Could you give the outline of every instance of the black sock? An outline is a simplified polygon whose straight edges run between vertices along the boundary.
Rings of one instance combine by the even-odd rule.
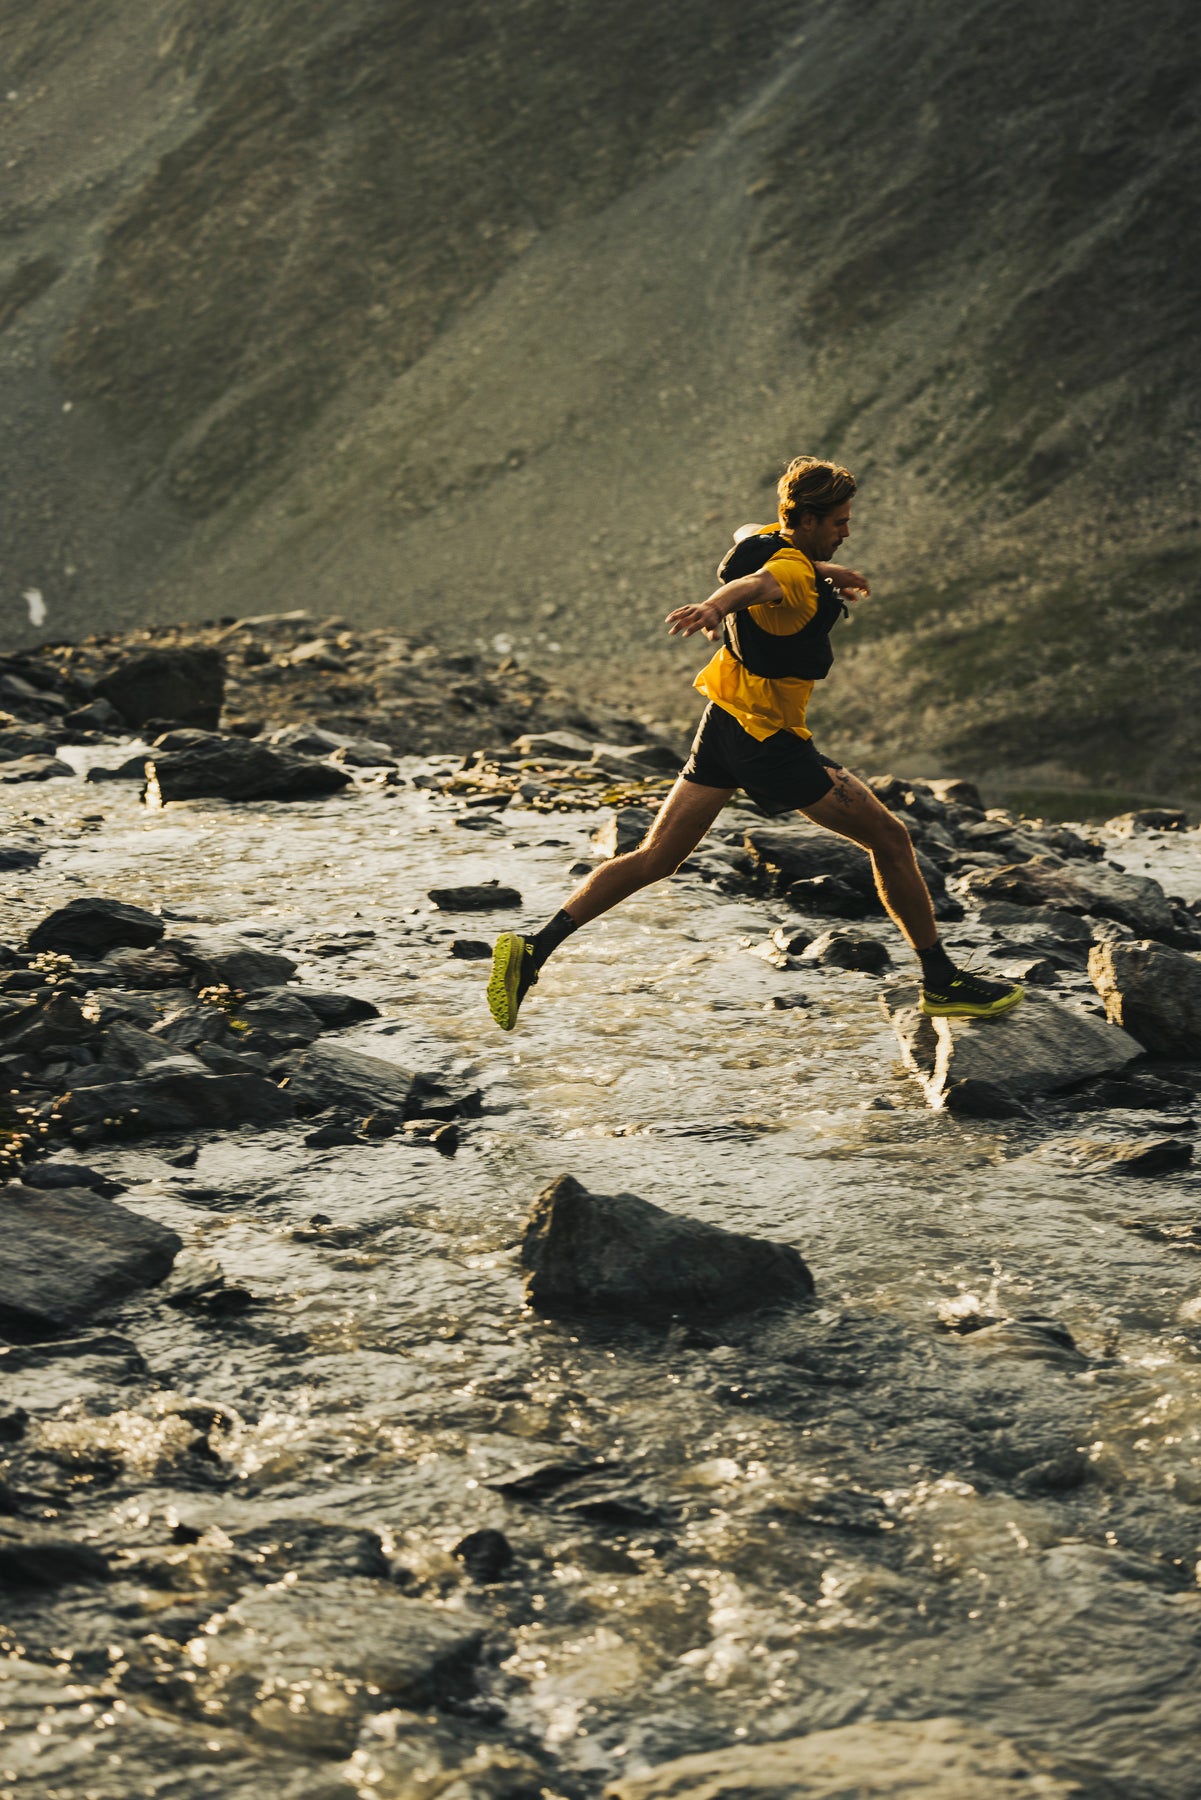
[[[936,991],[940,991],[948,985],[957,973],[956,968],[941,941],[937,940],[931,947],[916,950],[921,964],[923,984],[930,987]]]
[[[577,927],[576,922],[565,910],[561,910],[531,938],[532,949],[531,960],[535,970],[539,970],[549,957]]]

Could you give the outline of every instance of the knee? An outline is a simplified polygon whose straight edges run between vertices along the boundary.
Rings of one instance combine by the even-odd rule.
[[[871,847],[873,855],[879,860],[893,865],[913,863],[916,859],[912,840],[904,824],[890,813],[886,813],[873,836]]]

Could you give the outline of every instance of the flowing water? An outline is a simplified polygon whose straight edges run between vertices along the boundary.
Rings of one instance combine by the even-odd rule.
[[[87,1156],[131,1185],[120,1202],[167,1224],[257,1299],[238,1317],[171,1305],[152,1291],[67,1347],[18,1347],[0,1359],[4,1397],[30,1410],[18,1485],[44,1493],[46,1530],[92,1542],[112,1559],[114,1579],[6,1601],[0,1796],[66,1800],[493,1796],[598,1794],[606,1781],[685,1753],[874,1719],[950,1716],[992,1728],[1100,1796],[1185,1800],[1201,1791],[1198,1693],[1201,1317],[1199,1175],[1124,1181],[1073,1167],[1068,1140],[1134,1137],[1155,1115],[1084,1114],[992,1123],[931,1114],[902,1070],[873,976],[817,969],[783,974],[747,951],[784,914],[686,872],[567,941],[508,1037],[494,1030],[483,1003],[484,964],[450,957],[452,937],[490,937],[496,916],[434,913],[427,888],[495,877],[520,888],[531,923],[557,908],[596,815],[469,814],[409,785],[296,806],[197,803],[149,813],[126,787],[60,782],[2,798],[11,821],[35,811],[52,848],[36,873],[8,879],[0,930],[8,940],[76,892],[98,892],[228,927],[299,956],[301,978],[372,998],[384,1016],[348,1039],[411,1067],[470,1075],[486,1099],[453,1160],[402,1139],[306,1150],[300,1126],[207,1136],[193,1169],[166,1162],[178,1145],[112,1145]],[[813,1306],[707,1329],[547,1322],[524,1310],[516,1250],[532,1199],[564,1170],[597,1192],[630,1191],[697,1218],[797,1244],[817,1278]],[[378,1674],[396,1594],[485,1634],[477,1691],[440,1708],[398,1704]],[[1186,898],[1201,894],[1201,833],[1118,849]],[[452,1547],[482,1526],[504,1530],[516,1561],[490,1586],[470,1581]],[[574,1482],[537,1476],[522,1497],[495,1484],[564,1462],[592,1469]],[[392,1579],[363,1563],[363,1528],[381,1537]],[[1008,1323],[963,1334],[977,1312]]]

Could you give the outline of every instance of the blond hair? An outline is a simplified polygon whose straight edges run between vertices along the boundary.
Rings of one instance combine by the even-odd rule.
[[[796,528],[805,512],[824,516],[851,498],[856,491],[857,483],[849,471],[836,463],[811,456],[799,456],[789,463],[777,486],[780,522],[786,529]]]

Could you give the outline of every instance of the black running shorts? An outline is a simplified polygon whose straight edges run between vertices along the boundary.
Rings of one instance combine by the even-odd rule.
[[[841,766],[819,752],[813,742],[783,728],[762,742],[754,738],[724,709],[710,702],[702,717],[681,777],[696,784],[718,788],[741,788],[763,812],[774,815],[813,805],[833,788],[830,770]]]

